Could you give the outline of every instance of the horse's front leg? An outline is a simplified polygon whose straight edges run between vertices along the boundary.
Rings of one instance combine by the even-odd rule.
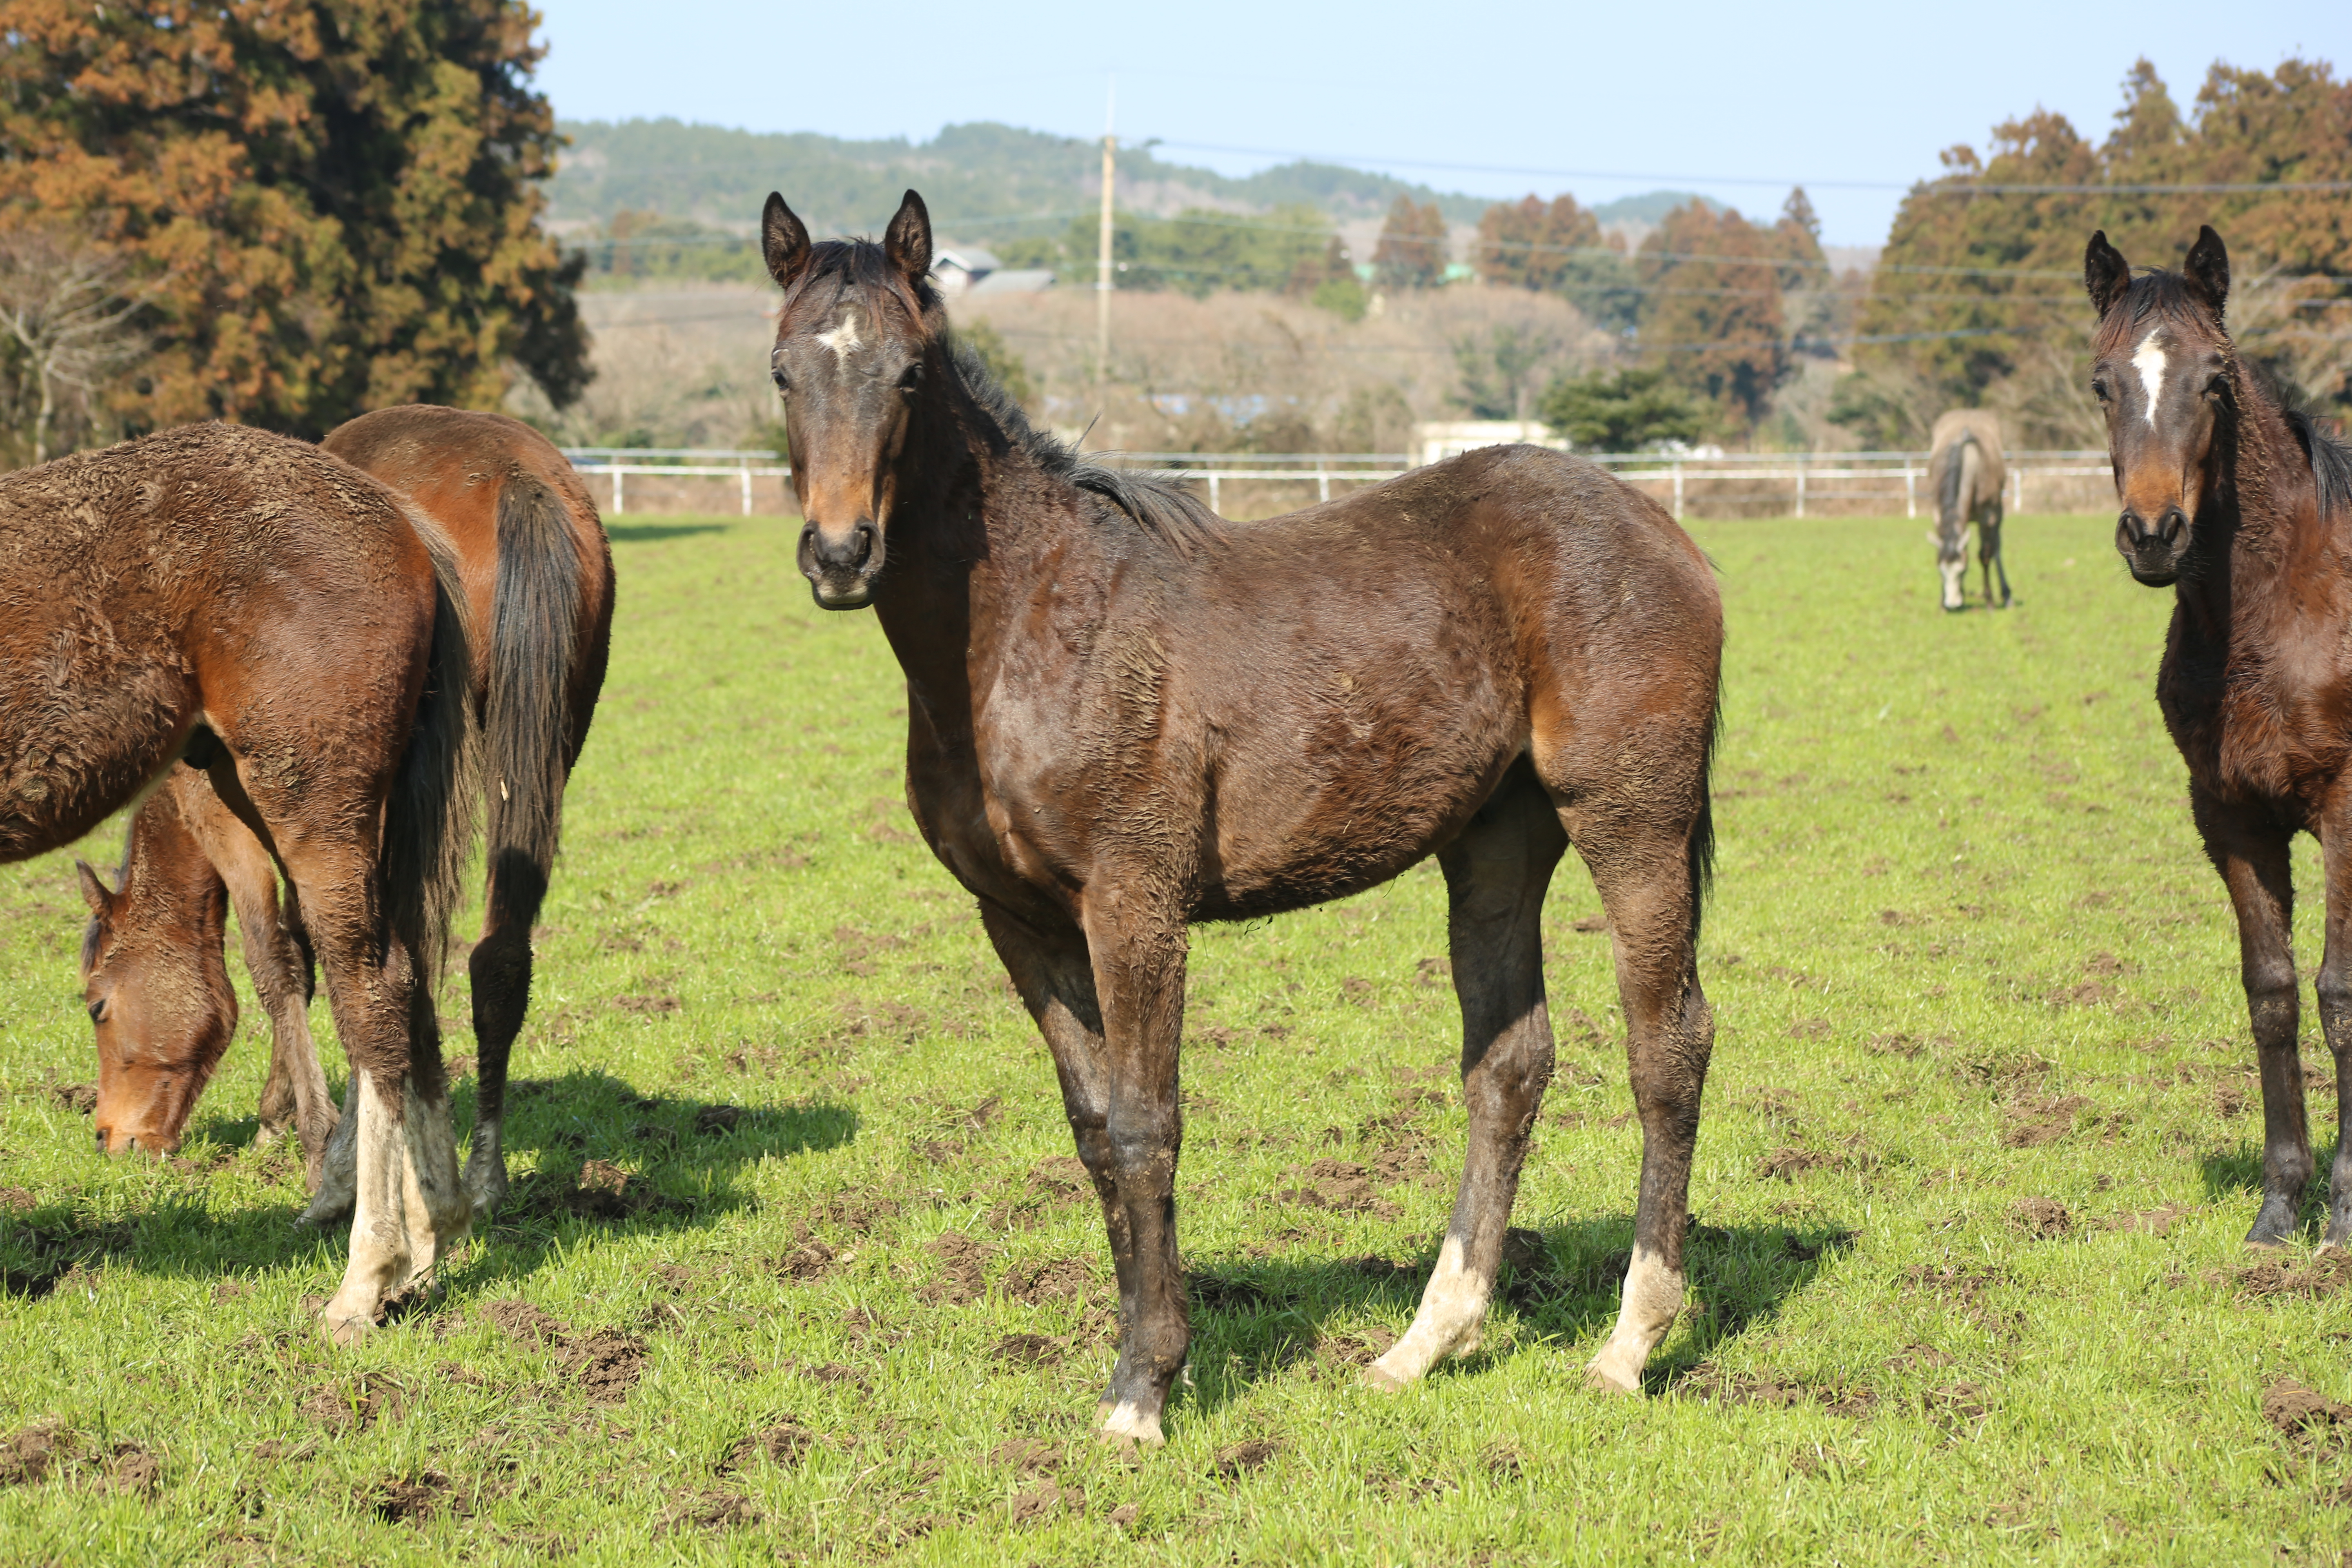
[[[1988,518],[1979,523],[1979,559],[1985,580],[1985,593],[1989,606],[2008,607],[2011,605],[2011,594],[2002,553],[2002,519],[1997,506]],[[1993,584],[1995,574],[1999,574],[2000,591],[1998,601],[1994,599]]]
[[[1120,1342],[1123,1346],[1136,1313],[1137,1279],[1132,1237],[1119,1196],[1108,1131],[1110,1078],[1100,1009],[1086,939],[1075,925],[1037,926],[985,900],[980,908],[984,925],[1014,985],[1047,1044],[1054,1059],[1076,1152],[1097,1193],[1111,1248],[1119,1297]]]
[[[2239,925],[2242,981],[2260,1069],[2264,1108],[2263,1201],[2245,1243],[2259,1247],[2283,1245],[2295,1230],[2302,1193],[2313,1172],[2298,1047],[2299,1006],[2291,942],[2293,897],[2289,835],[2266,814],[2221,803],[2192,786],[2192,811],[2209,856],[2226,884]],[[2329,952],[2336,952],[2332,908]]]
[[[2337,1107],[2336,1142],[2331,1174],[2331,1198],[2322,1247],[2343,1247],[2352,1243],[2352,801],[2336,804],[2323,823],[2321,836],[2325,863],[2326,910],[2325,950],[2315,988],[2323,1031],[2335,1064]]]
[[[1108,1093],[1105,1134],[1118,1211],[1110,1225],[1115,1250],[1123,1226],[1131,1258],[1131,1306],[1123,1314],[1118,1362],[1099,1406],[1105,1440],[1158,1446],[1162,1440],[1161,1410],[1189,1350],[1190,1331],[1177,1239],[1173,1192],[1182,1134],[1178,1097],[1180,1041],[1185,988],[1187,933],[1182,918],[1146,894],[1098,881],[1087,888],[1085,930],[1101,1014]]]
[[[1518,788],[1507,784],[1440,857],[1449,892],[1452,966],[1464,1022],[1463,1089],[1470,1123],[1465,1171],[1451,1221],[1414,1321],[1404,1337],[1364,1373],[1370,1386],[1392,1391],[1418,1378],[1440,1359],[1475,1351],[1493,1289],[1532,1126],[1555,1061],[1541,967],[1540,915],[1545,889],[1568,840],[1549,799],[1531,775]]]

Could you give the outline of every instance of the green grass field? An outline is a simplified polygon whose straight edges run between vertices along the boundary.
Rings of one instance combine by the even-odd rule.
[[[1360,1389],[1356,1370],[1409,1321],[1451,1199],[1465,1136],[1434,867],[1341,906],[1195,935],[1181,1194],[1198,1339],[1162,1451],[1129,1458],[1088,1438],[1115,1310],[1097,1214],[1080,1195],[1049,1064],[960,892],[913,837],[900,800],[904,691],[872,617],[813,610],[779,523],[630,519],[614,531],[622,595],[610,685],[572,793],[509,1130],[516,1201],[457,1255],[438,1298],[346,1353],[320,1343],[305,1310],[341,1274],[344,1238],[298,1233],[299,1164],[250,1141],[266,1050],[257,1007],[176,1159],[101,1161],[71,1090],[95,1072],[72,964],[82,918],[68,855],[0,871],[0,1558],[8,1562],[906,1561],[917,1563],[2335,1562],[2352,1536],[2352,1289],[2327,1266],[2248,1258],[2261,1120],[2226,901],[2199,852],[2150,689],[2170,596],[2131,585],[2093,520],[2021,518],[2008,531],[2019,608],[1945,617],[1916,522],[1701,523],[1731,615],[1718,808],[1723,857],[1702,959],[1720,1031],[1694,1188],[1693,1304],[1654,1359],[1646,1399],[1588,1394],[1580,1371],[1613,1319],[1639,1152],[1597,900],[1572,857],[1553,887],[1547,945],[1560,1061],[1518,1206],[1526,1227],[1481,1352],[1395,1398]],[[2316,958],[2316,903],[2297,925],[2305,968]],[[83,848],[111,865],[116,827]]]

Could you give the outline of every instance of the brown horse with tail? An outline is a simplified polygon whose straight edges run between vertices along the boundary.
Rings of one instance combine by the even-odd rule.
[[[2085,250],[2085,283],[2098,314],[2093,389],[2104,408],[2121,510],[2115,540],[2136,581],[2176,589],[2176,604],[2157,681],[2158,703],[2189,770],[2191,815],[2232,902],[2264,1106],[2263,1196],[2247,1243],[2277,1246],[2298,1231],[2304,1189],[2314,1172],[2298,1042],[2299,998],[2292,946],[2291,839],[2300,831],[2317,837],[2325,858],[2326,938],[2315,994],[2336,1078],[2338,1127],[2324,1247],[2352,1241],[2352,453],[2299,412],[2282,407],[2242,361],[2223,324],[2231,272],[2221,237],[2203,226],[2179,273],[2157,270],[2137,278],[2101,231]]]
[[[449,540],[484,656],[475,660],[471,692],[485,734],[488,880],[483,933],[469,960],[478,1064],[477,1115],[463,1183],[477,1215],[492,1212],[507,1188],[500,1135],[509,1052],[527,1010],[532,963],[530,939],[557,847],[562,796],[601,691],[614,604],[610,550],[595,510],[563,456],[530,426],[499,415],[413,405],[370,413],[331,432],[323,447],[382,480],[433,521]],[[182,768],[133,816],[115,891],[85,866],[82,882],[92,910],[82,965],[97,1033],[101,1087],[94,1118],[101,1147],[171,1150],[234,1033],[238,1012],[223,959],[225,910],[234,906],[254,986],[272,1024],[273,1054],[259,1112],[265,1136],[295,1126],[315,1195],[305,1219],[324,1220],[351,1205],[352,1172],[349,1137],[328,1142],[339,1125],[307,1021],[311,957],[299,918],[280,904],[278,870],[267,850],[214,790],[206,773]]]
[[[313,447],[247,428],[215,425],[185,427],[0,478],[0,860],[19,860],[73,841],[174,768],[198,771],[285,875],[316,955],[353,1070],[355,1210],[348,1269],[324,1316],[339,1339],[365,1331],[388,1296],[421,1287],[468,1221],[451,1137],[432,986],[469,837],[477,746],[464,597],[445,541],[377,481]],[[101,989],[89,1001],[102,1026],[116,1000]]]
[[[766,204],[763,252],[782,295],[771,369],[786,402],[792,471],[804,518],[798,559],[821,606],[874,609],[908,681],[908,801],[929,847],[977,900],[988,932],[1053,1054],[1076,1146],[1099,1195],[1119,1286],[1119,1357],[1098,1410],[1107,1437],[1154,1443],[1191,1339],[1174,1220],[1188,924],[1259,917],[1360,892],[1435,854],[1447,879],[1470,1149],[1458,1200],[1416,1321],[1369,1375],[1391,1389],[1476,1344],[1538,1105],[1553,1067],[1538,923],[1547,882],[1571,842],[1594,877],[1611,920],[1644,1156],[1622,1313],[1591,1370],[1601,1385],[1629,1391],[1681,1305],[1687,1184],[1714,1027],[1695,966],[1711,836],[1707,783],[1722,636],[1721,605],[1706,560],[1661,508],[1589,463],[1527,446],[1483,450],[1264,524],[1229,526],[1171,483],[1090,466],[1041,433],[953,341],[929,277],[932,237],[923,203],[909,191],[883,243],[815,243],[778,195]]]

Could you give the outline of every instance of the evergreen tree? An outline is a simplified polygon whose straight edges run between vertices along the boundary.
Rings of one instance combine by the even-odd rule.
[[[1641,308],[1639,345],[1668,381],[1714,407],[1719,420],[1732,430],[1746,431],[1762,416],[1772,393],[1790,372],[1773,235],[1748,225],[1735,209],[1715,211],[1696,201],[1674,210],[1644,241],[1634,258],[1635,272],[1645,291]]]
[[[535,17],[522,0],[227,0],[202,8],[163,0],[0,0],[0,226],[67,222],[122,260],[138,281],[152,355],[112,401],[126,429],[216,416],[314,437],[358,411],[411,400],[494,407],[520,367],[560,407],[576,397],[591,374],[572,289],[581,271],[535,224],[558,143],[548,102],[529,83],[541,51],[530,39]]]

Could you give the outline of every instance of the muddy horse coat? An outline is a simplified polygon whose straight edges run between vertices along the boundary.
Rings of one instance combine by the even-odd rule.
[[[2338,1126],[2324,1246],[2352,1241],[2352,454],[2298,412],[2283,409],[2242,363],[2223,325],[2231,277],[2225,246],[2209,226],[2189,250],[2182,272],[2152,271],[2137,279],[2102,230],[2085,249],[2085,283],[2099,318],[2094,346],[2094,389],[2105,414],[2121,510],[2114,541],[2136,581],[2177,591],[2157,689],[2158,706],[2189,772],[2191,815],[2233,906],[2264,1106],[2263,1197],[2246,1242],[2278,1246],[2297,1232],[2303,1191],[2314,1170],[2298,1045],[2299,1002],[2292,944],[2291,838],[2301,830],[2318,838],[2325,861],[2326,940],[2315,993],[2336,1077]]]
[[[805,520],[798,558],[820,605],[874,608],[908,680],[908,801],[930,848],[979,902],[985,927],[1054,1056],[1076,1148],[1100,1198],[1119,1286],[1120,1353],[1098,1411],[1108,1438],[1153,1443],[1191,1337],[1175,1231],[1179,1055],[1190,921],[1250,918],[1352,894],[1436,854],[1446,876],[1471,1140],[1459,1198],[1413,1328],[1369,1373],[1391,1389],[1475,1345],[1553,1048],[1544,1002],[1538,918],[1550,872],[1572,841],[1598,883],[1612,925],[1644,1157],[1621,1318],[1591,1370],[1600,1384],[1630,1391],[1681,1304],[1687,1184],[1714,1026],[1696,974],[1696,938],[1711,837],[1707,783],[1723,629],[1707,563],[1662,509],[1589,463],[1525,446],[1482,450],[1269,523],[1228,525],[1172,485],[1088,466],[1041,434],[953,342],[932,289],[929,217],[911,191],[882,243],[817,244],[777,195],[762,220],[766,261],[783,291],[772,369],[787,405],[793,477]]]
[[[562,454],[530,426],[499,415],[415,405],[370,413],[331,432],[322,447],[384,482],[446,533],[484,654],[474,661],[472,695],[488,738],[486,925],[469,957],[478,1081],[476,1121],[463,1181],[477,1215],[494,1211],[507,1187],[500,1137],[509,1056],[527,1008],[531,975],[530,934],[556,851],[562,790],[592,719],[607,653],[614,595],[609,548],[594,508]],[[352,1123],[329,1150],[339,1123],[308,1026],[310,955],[296,910],[280,908],[278,872],[266,848],[220,800],[205,773],[178,768],[133,817],[113,893],[89,877],[92,910],[83,975],[88,994],[113,999],[94,1019],[101,1075],[94,1121],[101,1147],[171,1150],[234,1033],[238,1011],[222,957],[225,910],[234,906],[248,969],[272,1026],[273,1052],[260,1106],[261,1136],[295,1127],[315,1196],[306,1218],[323,1222],[352,1204]]]
[[[249,429],[215,425],[186,427],[0,478],[0,860],[18,860],[79,838],[175,764],[198,769],[283,871],[323,971],[338,1029],[352,1064],[356,1202],[348,1270],[324,1311],[328,1331],[344,1339],[372,1325],[386,1296],[422,1286],[468,1219],[452,1144],[431,986],[467,842],[475,769],[465,610],[438,535],[375,480],[310,446]],[[100,1021],[116,1000],[101,990],[89,1004]]]

